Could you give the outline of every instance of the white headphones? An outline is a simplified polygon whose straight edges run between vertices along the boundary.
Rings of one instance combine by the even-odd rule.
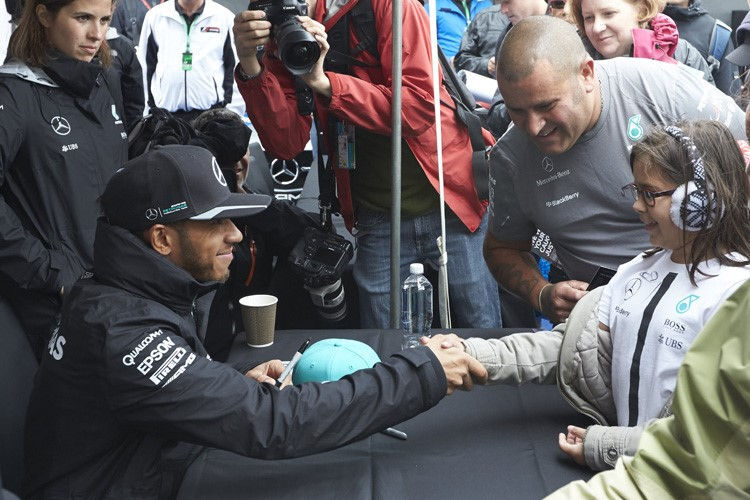
[[[686,153],[693,169],[693,180],[677,187],[671,198],[670,216],[674,224],[681,229],[694,232],[702,229],[711,227],[723,214],[724,209],[717,199],[714,191],[709,189],[709,185],[706,179],[704,165],[700,153],[693,140],[685,134],[683,130],[673,125],[664,126],[664,131],[679,141]]]

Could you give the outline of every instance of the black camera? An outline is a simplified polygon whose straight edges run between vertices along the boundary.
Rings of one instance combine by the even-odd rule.
[[[310,294],[312,302],[318,309],[318,313],[323,319],[334,322],[342,320],[347,314],[344,288],[341,280],[341,276],[346,266],[353,257],[353,246],[348,240],[336,234],[325,232],[313,227],[307,227],[304,236],[295,246],[289,255],[289,260],[295,272],[302,277],[305,287]]]
[[[320,48],[314,37],[302,27],[296,16],[308,16],[308,7],[305,0],[257,0],[249,3],[248,10],[261,10],[265,12],[266,18],[272,25],[272,32],[277,46],[280,59],[289,72],[294,75],[302,75],[310,72],[320,56]]]

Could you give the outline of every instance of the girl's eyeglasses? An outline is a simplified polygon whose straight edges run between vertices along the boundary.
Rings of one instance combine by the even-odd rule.
[[[631,183],[621,188],[624,196],[628,196],[635,201],[642,198],[647,205],[653,207],[655,204],[656,198],[664,196],[670,196],[677,190],[675,189],[667,190],[658,192],[654,192],[642,189],[633,183]]]

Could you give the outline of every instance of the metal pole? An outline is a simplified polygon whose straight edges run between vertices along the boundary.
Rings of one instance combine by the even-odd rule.
[[[402,136],[401,117],[402,100],[401,95],[402,65],[402,0],[393,0],[392,12],[393,38],[392,65],[393,69],[392,80],[392,152],[391,156],[392,174],[391,234],[390,261],[391,265],[390,282],[390,328],[400,328],[400,287],[400,227],[401,205],[401,140]]]

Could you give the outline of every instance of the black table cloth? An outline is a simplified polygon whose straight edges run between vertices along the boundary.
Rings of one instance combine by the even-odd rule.
[[[469,392],[457,391],[430,410],[396,426],[408,434],[406,442],[380,433],[336,450],[301,458],[271,461],[248,458],[220,450],[210,449],[196,460],[185,475],[179,498],[186,499],[220,498],[274,498],[417,499],[540,498],[572,480],[589,478],[593,472],[574,463],[557,447],[557,436],[569,423],[585,427],[590,423],[587,418],[578,414],[562,399],[555,386],[526,385],[521,387],[495,386],[480,386]],[[326,337],[353,338],[369,344],[383,358],[399,349],[400,332],[370,330],[306,331],[277,331],[274,345],[261,349],[251,349],[237,342],[230,357],[250,359],[258,363],[274,358],[289,359],[306,337],[316,341]],[[461,336],[499,337],[511,331],[502,330],[454,330]]]

